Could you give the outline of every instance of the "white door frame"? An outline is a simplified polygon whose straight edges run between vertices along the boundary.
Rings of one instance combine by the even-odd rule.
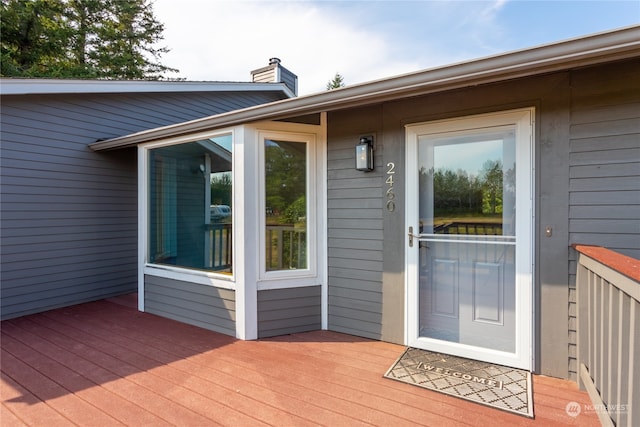
[[[447,132],[469,129],[481,129],[494,126],[515,125],[516,135],[516,210],[518,217],[516,224],[516,333],[515,352],[511,353],[427,338],[419,337],[418,285],[419,245],[417,237],[407,235],[405,289],[405,344],[411,346],[529,370],[533,369],[533,270],[534,241],[533,234],[534,214],[533,197],[534,191],[533,142],[535,109],[527,108],[414,124],[406,126],[406,181],[407,185],[406,204],[406,233],[410,226],[417,236],[419,228],[418,213],[418,163],[417,148],[419,135]],[[413,239],[413,248],[408,244]]]

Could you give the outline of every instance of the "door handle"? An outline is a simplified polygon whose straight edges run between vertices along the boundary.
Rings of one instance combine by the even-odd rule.
[[[419,238],[419,235],[415,235],[413,232],[413,226],[409,226],[408,232],[409,240],[409,247],[413,247],[413,239],[416,238],[416,239]]]

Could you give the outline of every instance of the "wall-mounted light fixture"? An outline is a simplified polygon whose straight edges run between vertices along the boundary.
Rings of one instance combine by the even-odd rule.
[[[361,136],[359,142],[355,147],[356,157],[356,170],[363,171],[371,171],[374,169],[373,156],[373,136]]]

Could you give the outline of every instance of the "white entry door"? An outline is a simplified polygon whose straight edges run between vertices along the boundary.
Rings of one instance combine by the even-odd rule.
[[[407,126],[407,342],[409,346],[530,370],[532,366],[532,172],[533,109],[522,109],[498,113],[425,123]]]

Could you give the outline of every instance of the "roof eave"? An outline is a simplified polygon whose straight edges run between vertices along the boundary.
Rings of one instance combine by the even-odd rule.
[[[640,56],[640,25],[614,31],[533,48],[437,68],[343,88],[247,108],[174,125],[144,131],[91,144],[92,149],[98,151],[115,149],[177,136],[262,120],[270,120],[371,104],[407,96],[414,96],[553,72]]]

